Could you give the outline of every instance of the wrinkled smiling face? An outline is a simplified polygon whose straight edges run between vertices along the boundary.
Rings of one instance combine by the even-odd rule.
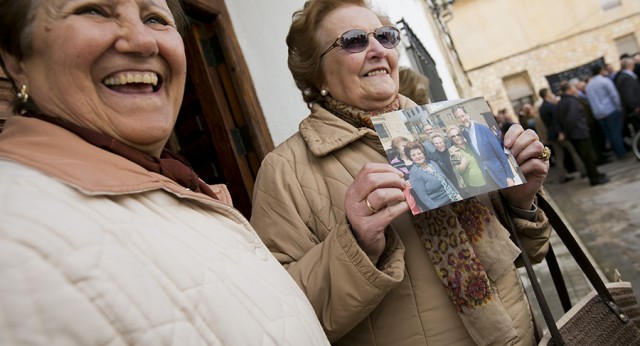
[[[465,144],[464,143],[464,139],[462,135],[458,132],[451,131],[449,134],[450,139],[452,140],[454,144],[459,145]]]
[[[446,149],[446,145],[442,137],[434,137],[432,141],[432,144],[433,142],[435,148],[440,152],[444,152]]]
[[[22,61],[18,62],[19,68],[14,75],[19,83],[28,85],[30,96],[44,114],[68,120],[76,124],[111,136],[127,144],[152,154],[160,151],[171,132],[181,104],[186,74],[186,63],[183,42],[175,27],[173,17],[164,0],[114,0],[110,1],[78,0],[40,0],[35,11],[30,52]]]
[[[332,50],[322,58],[321,65],[324,82],[320,88],[328,91],[334,99],[363,110],[373,110],[387,106],[394,100],[398,92],[399,81],[398,60],[396,48],[390,49],[385,48],[370,34],[367,48],[363,51],[358,53],[350,53],[338,47]],[[341,34],[352,29],[361,29],[367,32],[371,32],[383,26],[376,14],[366,8],[347,5],[334,10],[322,20],[317,31],[318,41],[322,47],[330,47]]]

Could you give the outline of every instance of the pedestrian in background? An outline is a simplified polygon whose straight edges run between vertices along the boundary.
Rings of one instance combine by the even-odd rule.
[[[592,68],[593,75],[586,87],[586,95],[592,110],[594,119],[597,121],[617,158],[622,159],[627,153],[622,140],[623,116],[620,96],[612,80],[607,77],[607,71],[605,67],[601,65],[597,65]]]
[[[640,131],[640,82],[637,75],[634,71],[634,66],[636,66],[632,58],[626,58],[621,61],[622,70],[620,71],[616,86],[620,93],[625,113],[625,129],[627,133],[629,132],[628,128],[629,124],[634,125],[636,131]]]
[[[578,98],[578,90],[568,82],[563,82],[560,87],[561,95],[560,100],[556,106],[556,114],[561,131],[571,142],[580,156],[584,164],[591,186],[603,184],[609,181],[607,177],[597,169],[597,158],[591,142],[590,131],[587,122],[587,110],[585,105]]]
[[[593,111],[586,95],[586,82],[576,78],[572,78],[567,82],[576,89],[576,97],[581,103],[584,109],[592,145],[593,148],[596,155],[597,166],[611,162],[611,160],[606,153],[610,151],[610,146],[607,142],[607,139],[602,128],[593,115]]]
[[[539,95],[543,101],[540,106],[539,110],[539,114],[546,130],[546,139],[543,143],[550,145],[553,149],[555,168],[559,183],[563,184],[574,179],[574,177],[569,175],[565,167],[565,151],[569,153],[574,164],[581,176],[587,176],[584,164],[573,146],[562,131],[558,122],[555,109],[558,99],[552,91],[547,88],[543,88],[539,90]]]

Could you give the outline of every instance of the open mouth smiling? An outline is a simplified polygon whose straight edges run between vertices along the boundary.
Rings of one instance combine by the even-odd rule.
[[[157,92],[162,84],[162,78],[156,72],[124,72],[112,75],[111,75],[103,80],[102,83],[110,89],[119,92],[131,93],[132,92],[140,93],[149,92]]]
[[[390,73],[385,69],[375,69],[365,74],[365,77],[371,77],[381,75],[386,75]]]

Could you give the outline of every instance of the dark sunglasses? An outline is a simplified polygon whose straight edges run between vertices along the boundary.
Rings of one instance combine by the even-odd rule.
[[[330,47],[322,53],[320,57],[322,57],[336,47],[340,47],[344,50],[351,53],[356,53],[364,51],[368,45],[369,41],[368,38],[369,34],[373,34],[373,36],[384,48],[391,49],[397,46],[401,39],[400,33],[397,28],[390,26],[384,26],[372,32],[368,33],[360,29],[355,29],[349,30],[340,35]]]

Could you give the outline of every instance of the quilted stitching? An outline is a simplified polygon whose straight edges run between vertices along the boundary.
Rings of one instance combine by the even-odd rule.
[[[298,287],[243,220],[239,223],[221,216],[209,207],[192,201],[194,209],[179,208],[177,198],[161,190],[150,191],[143,194],[91,197],[48,177],[17,164],[0,161],[0,253],[0,305],[1,309],[0,340],[2,344],[21,344],[31,340],[38,344],[71,344],[94,345],[136,344],[155,345],[169,344],[192,345],[293,345],[326,344],[326,340],[309,304]]]

